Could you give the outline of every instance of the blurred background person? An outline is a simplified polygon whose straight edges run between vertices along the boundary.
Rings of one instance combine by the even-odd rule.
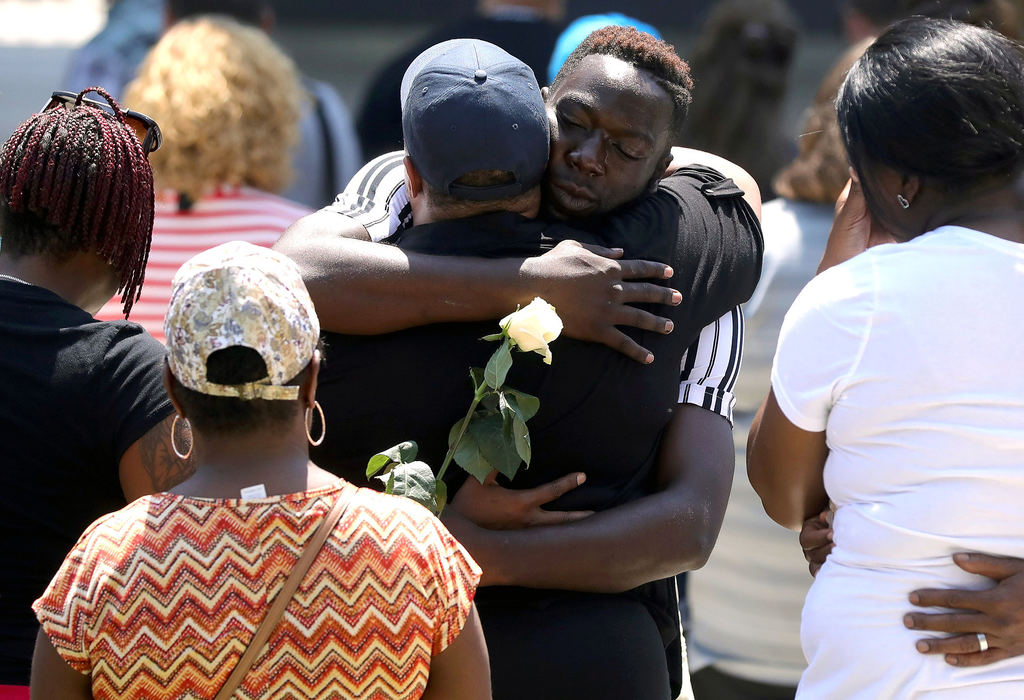
[[[283,190],[289,180],[291,152],[297,136],[303,93],[295,66],[262,31],[221,16],[205,16],[180,21],[167,32],[149,54],[126,92],[130,102],[160,122],[166,144],[152,159],[157,192],[152,248],[146,270],[147,286],[132,317],[162,342],[162,321],[170,296],[170,280],[178,267],[197,252],[234,239],[270,247],[291,223],[310,210],[273,193]],[[100,313],[101,318],[120,318],[119,308],[108,304]]]
[[[586,15],[573,20],[557,38],[547,69],[545,84],[541,76],[537,75],[538,81],[548,86],[552,85],[558,72],[569,56],[591,33],[607,26],[631,26],[641,32],[645,32],[658,39],[663,38],[660,32],[651,24],[618,12],[611,12],[600,14]]]
[[[284,197],[316,209],[331,202],[363,164],[362,154],[354,123],[348,108],[336,90],[329,83],[302,75],[300,79],[307,98],[303,103],[298,138],[292,159],[292,179],[281,193]],[[181,20],[205,14],[225,15],[245,24],[258,27],[270,35],[276,25],[276,15],[270,0],[166,0],[166,23],[168,27]]]
[[[736,471],[723,528],[717,545],[705,567],[690,573],[687,591],[690,620],[686,633],[695,700],[781,700],[793,698],[805,663],[799,640],[800,611],[811,579],[794,536],[768,518],[743,469]],[[751,299],[744,305],[745,333],[743,365],[735,390],[736,400],[734,432],[738,464],[744,464],[748,428],[769,381],[770,368],[784,314],[805,284],[815,275],[831,227],[835,201],[848,180],[848,163],[839,132],[834,100],[847,71],[869,43],[869,39],[848,50],[826,76],[806,114],[797,144],[800,153],[772,180],[779,197],[761,206],[765,251],[761,278]]]
[[[832,503],[835,546],[807,594],[800,632],[808,666],[800,681],[799,696],[811,698],[1019,698],[1024,692],[1024,663],[992,628],[974,628],[967,614],[958,643],[973,650],[1005,653],[1002,660],[989,666],[958,665],[918,653],[937,637],[914,629],[908,614],[910,592],[922,588],[989,588],[992,582],[957,566],[953,553],[978,550],[1006,557],[1024,556],[1024,476],[1019,457],[1024,449],[1024,373],[1018,355],[1024,336],[1024,312],[1016,301],[1024,295],[1024,47],[991,30],[952,21],[914,18],[893,24],[852,67],[838,95],[837,114],[854,177],[836,219],[818,275],[800,293],[784,319],[771,377],[771,390],[749,432],[748,473],[770,517],[794,529]]]
[[[122,110],[100,90],[90,102],[84,93],[55,96],[43,111],[22,123],[0,150],[0,360],[0,438],[4,446],[0,478],[0,686],[23,686],[7,697],[28,697],[29,668],[36,626],[30,607],[82,530],[92,520],[144,494],[171,487],[188,475],[188,464],[174,456],[170,445],[171,407],[162,385],[163,348],[137,325],[126,321],[98,322],[92,315],[118,291],[122,294],[116,306],[121,316],[130,311],[141,289],[152,232],[153,182],[146,151],[159,147],[158,126],[142,115]]]
[[[224,15],[271,33],[276,25],[276,16],[271,0],[115,0],[109,9],[107,23],[96,36],[71,56],[64,85],[102,85],[118,99],[129,81],[134,77],[143,59],[162,34],[178,21],[199,15],[212,14]],[[299,140],[293,155],[293,178],[281,195],[310,207],[318,207],[330,202],[362,165],[362,155],[350,112],[335,88],[326,82],[302,76],[301,80],[307,99],[303,104]]]
[[[849,43],[855,44],[867,38],[877,37],[892,23],[900,19],[914,15],[945,19],[951,19],[991,28],[1011,38],[1017,39],[1022,36],[1024,16],[1024,4],[1019,0],[846,0],[842,6],[843,35]]]
[[[684,141],[690,147],[717,154],[741,166],[753,176],[766,201],[772,196],[771,179],[792,156],[791,137],[782,121],[789,71],[797,36],[797,22],[784,0],[723,0],[714,6],[690,54],[690,64],[695,83],[693,104],[684,131]]]
[[[487,654],[473,599],[481,570],[434,516],[410,500],[360,489],[317,467],[309,458],[320,356],[318,318],[294,263],[276,252],[234,241],[197,255],[177,273],[165,328],[169,338],[165,382],[178,417],[193,425],[195,473],[171,491],[149,496],[92,524],[65,560],[45,594],[33,605],[41,625],[33,664],[32,695],[41,698],[215,698],[236,677],[238,695],[251,698],[366,698],[480,700],[491,698]],[[280,598],[287,605],[276,617],[267,611]],[[262,620],[273,620],[262,637]]]
[[[133,78],[138,66],[164,30],[164,0],[106,0],[107,9],[106,22],[97,34],[72,54],[67,65],[62,85],[67,87],[97,85],[102,86],[117,99],[121,98],[125,85]]]
[[[371,82],[358,117],[357,128],[364,156],[368,159],[403,148],[400,96],[402,78],[409,64],[427,48],[451,39],[472,38],[495,44],[531,67],[539,83],[543,83],[555,43],[563,27],[566,0],[477,0],[474,14],[457,21],[443,24],[409,47],[379,70]]]

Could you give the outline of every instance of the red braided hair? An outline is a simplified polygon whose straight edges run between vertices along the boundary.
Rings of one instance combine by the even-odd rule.
[[[121,281],[118,288],[126,317],[141,291],[152,236],[154,201],[152,170],[141,145],[115,100],[103,88],[91,87],[78,94],[78,101],[88,92],[97,92],[109,103],[114,114],[76,101],[74,109],[52,108],[23,122],[0,149],[0,213],[4,218],[3,251],[14,255],[45,254],[59,258],[81,251],[94,252],[113,267]]]

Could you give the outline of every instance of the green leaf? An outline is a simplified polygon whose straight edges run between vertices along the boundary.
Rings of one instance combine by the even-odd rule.
[[[506,335],[503,333],[497,333],[482,337],[480,340],[487,341],[495,341],[503,339]]]
[[[510,343],[504,341],[495,351],[487,363],[484,373],[484,378],[488,386],[495,390],[500,388],[503,384],[506,378],[508,372],[512,365],[512,360]]]
[[[437,507],[435,514],[439,517],[442,514],[443,510],[447,503],[447,488],[446,483],[442,480],[436,480],[435,485],[435,500]]]
[[[437,503],[435,498],[436,480],[432,470],[426,463],[418,461],[397,465],[392,473],[394,483],[393,490],[389,492],[416,501],[436,514],[438,510]]]
[[[375,477],[385,483],[385,493],[390,494],[394,493],[395,483],[394,471],[392,470],[386,474]]]
[[[511,388],[505,387],[504,392],[506,396],[506,400],[512,406],[522,418],[524,422],[529,420],[534,417],[539,409],[540,403],[538,398]]]
[[[372,476],[382,469],[386,468],[393,464],[402,464],[410,462],[415,459],[418,452],[418,445],[413,441],[406,441],[392,447],[371,457],[367,464],[366,475],[368,478]]]
[[[484,372],[481,368],[473,367],[470,370],[470,375],[474,388],[474,392],[480,392],[481,387],[485,386],[484,377]]]
[[[509,478],[513,478],[522,462],[513,443],[506,439],[503,427],[504,421],[501,414],[493,414],[472,422],[468,428],[462,443],[454,456],[455,461],[482,483],[491,470],[495,469]]]
[[[482,483],[493,469],[482,453],[475,437],[468,430],[454,452],[453,460],[468,473]]]
[[[520,415],[516,413],[512,427],[512,433],[514,441],[514,445],[517,453],[528,468],[532,455],[532,447],[529,432],[525,421],[522,420]]]
[[[448,438],[448,447],[451,448],[454,444],[459,435],[462,424],[467,420],[471,420],[471,417],[464,417],[455,423],[450,430]]]
[[[481,417],[491,414],[498,413],[500,409],[499,406],[499,393],[495,392],[488,392],[482,399],[478,407],[483,410],[479,410],[475,413]]]

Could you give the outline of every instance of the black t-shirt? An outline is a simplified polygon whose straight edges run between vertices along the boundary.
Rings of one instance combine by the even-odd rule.
[[[502,213],[419,226],[402,233],[397,245],[407,250],[434,254],[497,257],[538,254],[565,238],[625,248],[628,256],[671,263],[676,275],[667,283],[682,292],[683,304],[651,309],[673,320],[676,329],[669,335],[630,329],[626,333],[655,354],[656,362],[645,366],[603,346],[562,337],[553,344],[554,363],[548,368],[538,355],[518,353],[507,385],[540,397],[541,409],[529,424],[533,449],[533,463],[518,473],[514,485],[526,489],[578,469],[587,472],[587,482],[550,506],[559,509],[605,509],[650,493],[650,478],[661,433],[676,407],[681,358],[702,328],[750,297],[759,277],[763,244],[757,219],[733,183],[711,169],[690,167],[664,180],[656,193],[604,219],[583,223],[583,230]],[[472,396],[468,367],[483,367],[496,345],[478,339],[498,330],[495,321],[476,323],[435,324],[379,336],[349,336],[325,332],[326,361],[320,376],[318,396],[329,421],[327,440],[312,455],[317,464],[359,484],[366,484],[365,467],[370,455],[404,440],[414,440],[420,445],[420,458],[437,469],[446,453],[448,430],[466,412]],[[458,488],[464,472],[451,468],[450,488]]]
[[[517,353],[506,385],[540,397],[540,410],[529,423],[533,458],[528,469],[520,468],[511,486],[527,489],[576,470],[587,472],[587,481],[548,506],[554,509],[607,509],[653,492],[653,476],[661,435],[676,410],[681,359],[702,328],[749,298],[759,278],[763,248],[759,222],[737,187],[714,170],[691,166],[662,181],[658,191],[603,219],[579,223],[577,229],[503,213],[417,226],[396,236],[400,248],[423,253],[501,257],[539,254],[564,238],[624,248],[629,256],[670,263],[675,275],[668,283],[682,293],[683,304],[652,309],[674,321],[675,329],[670,335],[630,329],[627,333],[654,353],[656,362],[645,366],[601,345],[561,337],[552,344],[553,364],[547,367],[535,353]],[[358,484],[366,484],[365,467],[370,455],[405,440],[417,441],[421,458],[437,470],[443,458],[451,425],[464,416],[473,394],[467,368],[483,367],[496,345],[479,339],[499,330],[495,321],[477,323],[436,324],[378,336],[347,336],[325,332],[326,360],[320,374],[318,396],[329,422],[326,441],[312,453],[315,463]],[[674,579],[651,582],[622,595],[642,601],[661,634],[673,693],[679,692],[680,648],[678,606]],[[527,605],[542,609],[586,594],[491,586],[478,592],[477,599],[486,634],[492,611]],[[454,465],[445,476],[451,498],[466,476]]]
[[[37,624],[29,605],[41,594],[85,527],[98,517],[125,505],[117,468],[124,451],[173,411],[162,385],[164,347],[136,324],[123,321],[101,322],[46,289],[0,279],[0,442],[3,446],[0,473],[0,511],[3,522],[0,549],[0,684],[27,684]]]

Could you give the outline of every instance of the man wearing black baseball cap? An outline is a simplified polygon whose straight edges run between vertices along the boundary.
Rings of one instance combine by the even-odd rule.
[[[569,525],[497,533],[466,521],[467,488],[486,498],[499,487],[482,487],[470,479],[449,508],[449,519],[469,549],[484,560],[485,583],[505,585],[480,592],[481,614],[491,649],[496,697],[670,697],[681,683],[678,613],[671,574],[703,563],[717,532],[731,476],[731,439],[727,423],[717,418],[700,439],[722,438],[729,457],[727,464],[680,454],[679,446],[694,436],[683,421],[669,419],[704,409],[677,405],[676,385],[683,354],[700,329],[747,296],[756,281],[761,249],[756,219],[737,188],[716,173],[699,168],[683,173],[638,210],[608,218],[601,234],[528,219],[540,207],[539,183],[547,153],[548,125],[536,82],[526,80],[513,57],[483,42],[456,41],[416,59],[404,82],[408,203],[417,226],[403,232],[399,244],[404,254],[503,256],[535,254],[563,238],[597,242],[629,237],[631,251],[689,267],[671,282],[692,290],[685,304],[666,310],[677,331],[636,336],[657,351],[658,361],[646,367],[596,344],[560,339],[552,368],[518,362],[508,383],[540,396],[541,410],[531,423],[535,460],[516,477],[516,495],[531,524],[561,523],[596,510],[602,512]],[[316,461],[358,482],[369,454],[402,440],[416,439],[427,462],[438,465],[449,428],[470,402],[466,368],[486,361],[487,348],[475,340],[493,329],[493,322],[426,326],[375,337],[333,336],[320,392],[321,403],[337,418],[339,439],[325,443]],[[673,106],[660,103],[657,82],[648,79],[634,99],[654,108],[652,129],[667,129]],[[489,527],[524,525],[492,511],[471,515]],[[535,506],[564,493],[549,512]],[[690,221],[690,234],[678,235],[680,217]],[[623,80],[639,79],[620,59]],[[579,471],[587,471],[586,485],[564,494],[581,481]],[[441,391],[423,390],[426,378]]]

